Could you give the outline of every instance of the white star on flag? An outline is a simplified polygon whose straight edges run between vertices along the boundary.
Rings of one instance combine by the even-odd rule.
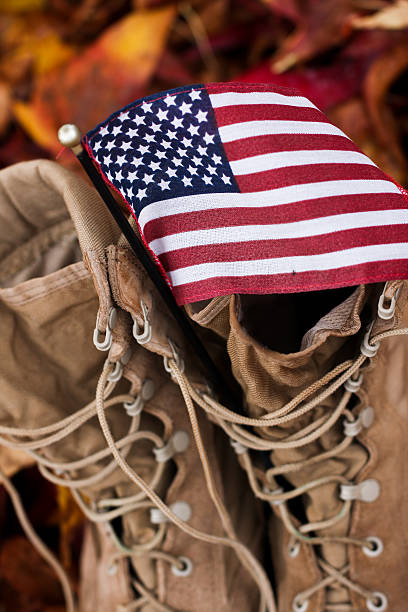
[[[180,106],[180,110],[182,113],[184,115],[191,112],[191,108],[192,104],[187,104],[186,102],[182,102],[184,103]]]
[[[167,106],[171,106],[176,105],[176,99],[175,101],[176,96],[167,95],[164,99],[164,101]]]
[[[167,116],[169,111],[164,111],[161,109],[159,109],[158,112],[158,118],[160,121],[165,120],[167,120]]]
[[[154,179],[154,175],[149,174],[145,173],[143,177],[143,180],[146,185],[150,184]]]
[[[169,183],[168,181],[164,181],[164,179],[162,179],[159,184],[159,185],[162,190],[169,189]]]
[[[175,129],[181,128],[183,125],[183,120],[180,118],[174,117],[174,118],[171,122]]]
[[[207,119],[207,115],[208,113],[201,110],[199,110],[196,116],[197,119],[200,123],[206,121]]]
[[[199,126],[190,125],[187,129],[191,136],[198,135],[199,131]]]
[[[207,145],[214,142],[214,135],[209,135],[211,134],[206,133],[203,138]]]

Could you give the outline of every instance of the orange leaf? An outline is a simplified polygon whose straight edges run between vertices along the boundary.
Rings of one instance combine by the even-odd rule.
[[[13,72],[19,72],[19,66],[26,65],[30,67],[35,74],[45,74],[68,61],[74,54],[74,47],[63,42],[50,19],[45,15],[40,13],[31,16],[29,20],[25,17],[11,17],[3,24],[1,41],[2,55],[0,66],[1,72],[11,76]]]
[[[0,11],[4,13],[26,12],[39,10],[45,8],[48,0],[0,0]]]
[[[32,103],[15,102],[13,107],[16,118],[35,141],[55,154],[61,149],[56,136],[59,125],[68,122],[77,124],[84,132],[93,127],[113,111],[143,94],[147,83],[154,72],[163,51],[169,29],[175,14],[175,6],[170,6],[156,9],[134,12],[108,28],[98,40],[65,66],[49,75],[37,79]]]
[[[72,545],[74,537],[78,532],[78,528],[82,526],[85,518],[72,496],[70,490],[65,487],[57,486],[58,520],[60,532],[60,556],[62,563],[66,569],[70,569],[72,565]]]

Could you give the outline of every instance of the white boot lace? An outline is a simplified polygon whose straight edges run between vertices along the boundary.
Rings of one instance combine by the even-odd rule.
[[[198,425],[193,405],[178,370],[173,371],[178,381],[186,402],[209,493],[215,505],[227,537],[216,536],[197,530],[178,517],[162,500],[155,491],[165,469],[165,462],[158,460],[151,481],[146,483],[126,461],[133,443],[142,439],[150,441],[159,454],[169,441],[172,427],[170,417],[163,411],[144,406],[143,410],[152,414],[162,421],[164,431],[163,438],[151,431],[140,430],[141,413],[131,417],[128,432],[120,440],[114,440],[106,415],[107,410],[119,404],[132,404],[136,399],[127,393],[110,397],[117,383],[107,380],[115,365],[106,360],[97,388],[96,399],[77,412],[53,424],[32,429],[0,426],[0,443],[7,447],[23,449],[36,459],[41,473],[53,483],[70,488],[74,497],[84,513],[92,521],[110,525],[109,521],[133,511],[159,508],[165,518],[191,536],[204,542],[232,547],[257,584],[260,591],[260,612],[276,610],[269,581],[262,567],[246,546],[236,539],[228,514],[217,492]],[[108,447],[77,461],[59,462],[48,459],[43,453],[44,449],[64,439],[97,415]],[[149,542],[126,548],[111,528],[112,534],[120,552],[112,561],[113,565],[120,557],[135,557],[143,555],[153,560],[168,561],[181,576],[189,560],[173,556],[158,549],[165,536],[167,526],[165,522],[159,524],[156,532]],[[68,612],[75,612],[74,598],[68,577],[64,569],[36,535],[27,520],[17,493],[9,480],[0,476],[10,494],[23,527],[33,544],[47,561],[53,566],[61,582]],[[139,493],[128,497],[95,500],[89,505],[81,494],[81,489],[95,485],[105,480],[118,466],[139,489]],[[137,579],[132,583],[141,597],[120,608],[125,611],[137,610],[148,603],[157,610],[176,612],[158,600],[157,595],[148,589]],[[97,464],[112,455],[112,460],[93,475],[82,478],[71,478],[71,473]],[[172,368],[177,365],[170,359]]]
[[[349,516],[352,506],[352,485],[344,477],[336,475],[317,478],[287,492],[278,487],[274,477],[296,471],[342,453],[350,446],[361,428],[361,416],[364,410],[364,394],[360,389],[362,378],[361,368],[368,359],[376,354],[381,341],[391,336],[408,335],[408,327],[388,331],[369,337],[371,326],[363,342],[361,354],[356,358],[340,364],[277,411],[254,418],[240,415],[220,404],[207,393],[198,392],[178,368],[176,362],[171,362],[174,376],[181,388],[184,397],[188,396],[190,405],[193,400],[216,423],[227,433],[242,465],[247,474],[252,489],[257,497],[270,503],[272,508],[281,518],[286,528],[292,536],[292,546],[294,550],[298,541],[314,546],[332,542],[358,546],[370,551],[376,545],[371,540],[345,536],[323,535],[307,535],[332,526]],[[337,483],[344,486],[344,503],[338,514],[323,521],[295,526],[286,505],[287,501],[329,483]],[[332,449],[304,460],[273,467],[265,471],[255,467],[249,450],[262,451],[302,447],[317,439],[334,426],[343,415],[345,438]],[[365,598],[368,609],[374,611],[386,610],[386,598],[383,594],[366,589],[345,576],[350,569],[348,564],[340,569],[335,568],[322,558],[316,557],[324,577],[312,587],[298,594],[293,603],[293,611],[304,612],[308,609],[310,597],[319,591],[337,583]],[[294,434],[273,439],[273,430],[268,429],[268,440],[245,428],[271,428],[291,421],[309,412],[338,390],[343,384],[345,389],[338,404],[329,414],[317,419]],[[326,612],[353,612],[352,604],[345,604],[325,603]],[[355,392],[360,396],[359,416],[355,415],[354,410],[348,408],[349,400]]]

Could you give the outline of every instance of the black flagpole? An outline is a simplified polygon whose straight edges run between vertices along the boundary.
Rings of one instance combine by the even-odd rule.
[[[76,156],[128,241],[136,256],[140,261],[162,297],[205,369],[214,387],[220,398],[236,411],[240,412],[238,398],[216,367],[212,359],[196,334],[186,314],[177,304],[170,288],[165,281],[156,265],[151,258],[141,241],[133,230],[112,194],[96,168],[86,149],[82,146],[80,129],[72,124],[65,124],[58,130],[58,137],[62,145],[71,149]]]

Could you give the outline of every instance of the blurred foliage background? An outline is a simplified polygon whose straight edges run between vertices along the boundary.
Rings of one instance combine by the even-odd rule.
[[[299,89],[309,97],[369,155],[400,183],[407,183],[408,97],[407,75],[408,63],[408,0],[194,0],[177,2],[158,0],[0,0],[0,166],[39,156],[55,158],[61,149],[56,137],[57,128],[64,122],[75,122],[86,132],[116,109],[143,95],[187,83],[233,80],[274,83]],[[60,163],[72,165],[71,156],[65,152]]]
[[[63,150],[55,137],[59,126],[67,122],[77,123],[85,133],[112,112],[143,95],[189,83],[236,80],[250,82],[265,82],[298,89],[328,114],[331,121],[343,129],[382,169],[403,185],[408,184],[408,0],[190,0],[177,2],[161,0],[0,0],[0,167],[38,157],[57,158],[64,165],[80,172],[79,165],[69,151]],[[25,612],[64,612],[61,592],[56,578],[22,534],[4,490],[0,488],[0,611]],[[1,462],[21,493],[30,518],[40,535],[59,556],[76,584],[83,518],[67,492],[44,481],[32,465],[23,466],[20,459],[2,449]]]

